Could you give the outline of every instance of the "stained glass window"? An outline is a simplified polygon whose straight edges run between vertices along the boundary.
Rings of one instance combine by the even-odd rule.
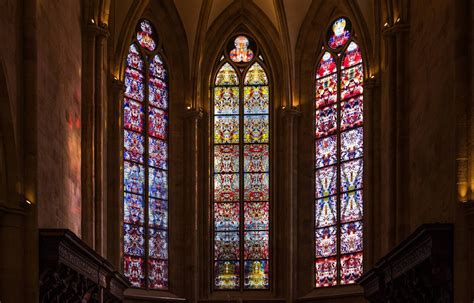
[[[315,145],[315,230],[314,234],[315,244],[315,287],[323,287],[352,284],[361,276],[363,269],[363,127],[363,70],[361,50],[354,40],[350,21],[345,18],[338,18],[328,30],[327,37],[315,75],[314,127]]]
[[[270,163],[270,117],[271,95],[268,77],[262,56],[254,40],[242,34],[231,39],[216,69],[216,74],[211,93],[213,114],[212,123],[212,153],[213,157],[212,174],[213,250],[213,286],[215,290],[270,289],[270,215],[271,201],[270,190],[271,186]]]
[[[130,46],[126,61],[124,80],[123,121],[123,253],[123,266],[124,274],[129,280],[133,287],[152,289],[168,289],[168,283],[168,103],[168,79],[166,67],[164,63],[160,45],[152,24],[146,20],[142,20],[138,24],[136,34]]]

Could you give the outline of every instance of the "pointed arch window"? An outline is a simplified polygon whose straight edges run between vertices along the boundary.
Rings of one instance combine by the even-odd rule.
[[[244,35],[239,35],[231,39],[217,66],[211,87],[212,109],[212,143],[211,188],[213,227],[212,232],[213,246],[213,287],[217,290],[270,289],[270,239],[271,177],[270,170],[271,142],[270,138],[271,120],[271,98],[270,85],[263,56],[252,39]]]
[[[124,80],[123,119],[123,270],[133,287],[153,289],[168,289],[168,100],[168,77],[167,70],[159,41],[152,25],[148,20],[141,20],[138,25],[127,55]]]
[[[315,287],[323,287],[352,284],[361,276],[363,269],[363,104],[363,67],[361,51],[358,45],[353,39],[351,24],[347,18],[337,18],[329,29],[316,72],[314,136],[315,136]]]

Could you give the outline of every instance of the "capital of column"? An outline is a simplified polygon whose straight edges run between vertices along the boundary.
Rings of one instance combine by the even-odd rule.
[[[109,37],[110,33],[106,24],[101,24],[99,25],[95,23],[89,23],[85,24],[84,28],[87,34],[91,35],[100,39],[103,40]]]
[[[301,116],[301,111],[296,107],[288,107],[285,106],[281,107],[282,116],[286,118],[289,117],[293,118],[293,119],[298,117]]]
[[[124,82],[114,76],[111,81],[111,87],[114,93],[115,93],[119,94],[123,92],[124,86]]]
[[[198,121],[198,120],[202,119],[205,113],[204,109],[200,108],[197,108],[187,107],[184,115],[187,120],[194,120]]]
[[[383,36],[386,37],[395,36],[399,34],[405,33],[409,31],[410,27],[408,23],[401,22],[397,22],[395,23],[384,28],[384,29],[382,32]]]

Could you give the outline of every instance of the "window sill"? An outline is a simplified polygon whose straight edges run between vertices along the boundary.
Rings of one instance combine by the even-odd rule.
[[[185,302],[186,299],[179,297],[168,291],[148,290],[139,289],[133,288],[127,288],[124,293],[124,302],[130,303],[139,302]]]
[[[317,300],[339,298],[351,298],[358,297],[363,298],[364,293],[362,287],[358,285],[351,285],[349,286],[340,286],[328,288],[318,289],[314,289],[306,295],[297,299],[297,302],[313,302]]]

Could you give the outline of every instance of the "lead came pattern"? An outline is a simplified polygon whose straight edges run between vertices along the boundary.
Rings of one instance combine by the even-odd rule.
[[[270,226],[269,218],[270,204],[270,152],[269,148],[270,134],[270,95],[267,75],[260,62],[252,63],[246,73],[244,69],[239,74],[229,62],[225,62],[220,68],[216,77],[212,95],[214,112],[213,125],[213,160],[214,234],[214,288],[227,290],[244,288],[245,289],[269,289],[270,254],[269,250]],[[244,46],[250,51],[255,52],[251,43]],[[244,38],[235,42],[235,46],[241,45]]]
[[[123,229],[123,266],[124,274],[129,280],[133,287],[164,290],[168,288],[168,179],[168,108],[169,104],[167,71],[163,60],[159,53],[158,45],[152,24],[146,20],[141,20],[137,27],[135,41],[130,46],[126,61],[127,65],[124,76],[124,83],[125,87],[123,105],[123,188],[124,192],[123,199],[124,206]],[[147,126],[144,119],[148,120]]]
[[[323,47],[323,54],[316,71],[315,94],[314,106],[315,110],[315,215],[315,288],[352,284],[362,275],[363,243],[363,136],[363,73],[362,56],[359,46],[352,39],[350,20],[344,18],[338,18],[329,29],[326,44],[329,48]]]

